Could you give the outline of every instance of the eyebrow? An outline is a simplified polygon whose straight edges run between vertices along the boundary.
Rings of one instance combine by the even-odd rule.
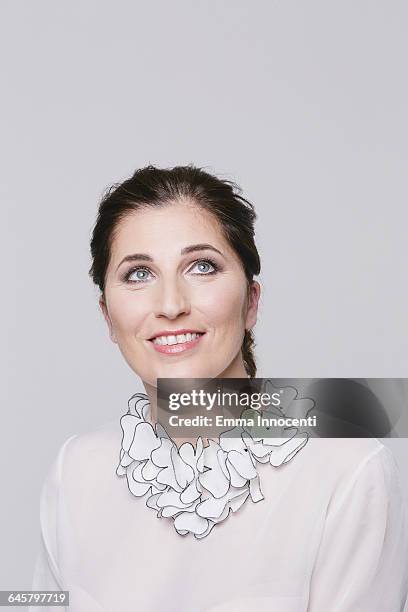
[[[183,248],[180,253],[182,255],[194,252],[205,250],[211,250],[216,252],[224,257],[223,253],[213,246],[206,243],[202,243],[188,246]],[[125,256],[118,265],[116,271],[123,263],[138,260],[153,262],[154,260],[150,255],[142,253],[136,253]]]

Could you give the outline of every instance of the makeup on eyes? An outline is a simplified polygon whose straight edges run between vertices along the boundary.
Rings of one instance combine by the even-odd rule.
[[[210,258],[202,258],[193,262],[192,267],[203,263],[208,264],[214,269],[207,272],[198,273],[194,273],[195,276],[208,276],[213,275],[220,271],[221,271],[221,266],[217,262]],[[139,270],[142,270],[152,272],[148,266],[141,264],[132,267],[121,276],[121,280],[132,284],[143,283],[147,279],[130,280],[130,276]]]

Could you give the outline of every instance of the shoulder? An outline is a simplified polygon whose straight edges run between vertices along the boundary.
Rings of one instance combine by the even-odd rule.
[[[119,420],[105,423],[94,429],[86,432],[76,434],[68,438],[62,445],[59,452],[61,465],[61,478],[65,481],[74,480],[78,482],[91,479],[94,485],[103,479],[106,474],[114,474],[116,467],[119,462],[122,434]]]
[[[115,479],[116,470],[120,456],[121,427],[119,421],[106,423],[91,431],[72,435],[65,439],[59,446],[44,478],[41,489],[40,504],[43,530],[48,529],[46,521],[53,521],[52,517],[56,516],[59,501],[63,495],[73,499],[84,498],[84,504],[89,495],[83,495],[99,486],[100,491],[106,493]]]
[[[103,424],[94,429],[76,434],[68,439],[69,443],[69,449],[66,454],[73,456],[74,455],[78,457],[86,454],[91,459],[96,459],[102,450],[104,455],[109,449],[116,448],[118,451],[117,442],[120,445],[122,434],[119,418],[115,421],[110,421]]]
[[[379,520],[385,521],[388,512],[397,513],[396,508],[400,508],[401,516],[407,511],[400,475],[394,455],[388,447],[376,438],[310,438],[300,454],[304,458],[298,461],[297,480],[303,487],[307,487],[308,495],[324,507],[333,520],[344,513],[346,507],[357,516],[364,516],[369,507]],[[375,517],[371,520],[376,521]]]
[[[313,473],[316,477],[330,480],[334,486],[338,485],[341,481],[348,480],[366,472],[370,469],[378,472],[380,479],[380,472],[385,469],[395,472],[396,468],[394,457],[390,450],[377,438],[309,438],[308,442],[302,451],[309,473]]]
[[[366,461],[380,453],[388,450],[382,442],[376,438],[314,438],[310,437],[306,446],[308,447],[309,459],[317,464],[323,464],[330,460],[332,470],[334,468],[341,472],[357,466],[362,462]]]

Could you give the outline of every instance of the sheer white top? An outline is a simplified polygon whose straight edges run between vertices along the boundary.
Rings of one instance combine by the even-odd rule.
[[[158,518],[153,510],[146,507],[145,499],[133,497],[124,480],[116,476],[122,433],[119,422],[108,424],[95,431],[70,437],[62,445],[43,485],[40,508],[41,540],[32,583],[34,590],[69,590],[70,607],[32,607],[30,612],[103,612],[240,612],[253,610],[263,612],[402,612],[408,591],[408,537],[407,506],[399,482],[399,472],[392,454],[378,439],[342,438],[311,438],[292,460],[276,468],[268,464],[258,464],[263,499],[256,503],[248,501],[235,513],[216,526],[206,538],[198,540],[191,535],[181,536],[174,529],[171,518]]]

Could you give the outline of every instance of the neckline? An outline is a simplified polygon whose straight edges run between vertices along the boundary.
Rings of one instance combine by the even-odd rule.
[[[195,450],[200,439],[202,442],[202,437],[198,436],[195,440],[195,443],[188,441],[183,442],[179,447],[172,436],[169,435],[164,429],[159,422],[153,423],[151,419],[151,407],[149,398],[147,394],[139,391],[129,398],[128,403],[128,412],[138,415],[139,411],[136,406],[139,401],[143,402],[141,410],[141,415],[152,427],[156,432],[156,426],[160,425],[160,430],[165,432],[166,436],[172,441],[179,450],[185,444],[190,444]],[[211,439],[206,439],[218,444],[220,443],[220,435],[215,440]],[[210,441],[208,445],[203,444],[203,448],[210,448]],[[244,377],[239,378],[246,378],[250,380],[252,376],[248,375]],[[131,403],[133,400],[133,406]]]
[[[122,439],[119,462],[115,473],[120,477],[126,477],[128,489],[136,497],[145,497],[147,507],[156,510],[158,518],[172,519],[175,530],[181,537],[191,533],[199,541],[210,534],[214,527],[239,510],[250,497],[254,503],[264,500],[258,470],[259,464],[269,463],[276,468],[290,461],[308,441],[308,434],[299,438],[292,437],[279,444],[268,444],[266,440],[244,436],[237,438],[219,436],[218,441],[210,439],[208,445],[204,447],[202,438],[198,437],[196,444],[185,442],[179,447],[158,421],[154,426],[149,419],[150,413],[150,403],[147,394],[136,393],[128,401],[128,411],[121,417]]]

